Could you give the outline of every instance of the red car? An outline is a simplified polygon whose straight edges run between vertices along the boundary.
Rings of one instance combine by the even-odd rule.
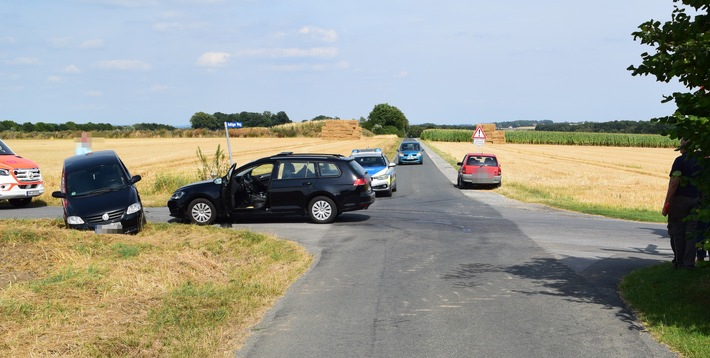
[[[500,187],[502,179],[502,173],[500,165],[495,154],[473,153],[469,153],[464,156],[463,161],[456,163],[460,167],[458,171],[457,182],[457,186],[461,189],[473,185],[483,185],[493,187]]]

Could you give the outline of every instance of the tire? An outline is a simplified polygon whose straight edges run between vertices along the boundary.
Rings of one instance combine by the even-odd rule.
[[[393,192],[393,190],[391,186],[390,186],[388,190],[389,191],[384,192],[384,196],[389,197],[391,197]]]
[[[194,200],[188,205],[186,213],[188,214],[189,221],[194,224],[199,225],[212,225],[216,220],[217,215],[215,206],[210,200],[199,198]]]
[[[338,209],[333,200],[327,197],[323,196],[318,196],[311,200],[308,206],[308,214],[312,222],[318,224],[323,224],[332,223],[335,219],[338,213]]]
[[[11,205],[18,208],[25,207],[29,205],[31,201],[31,198],[17,198],[15,199],[10,199],[8,200]]]
[[[462,179],[463,178],[459,175],[457,178],[457,187],[460,189],[465,189],[467,185],[466,184]]]

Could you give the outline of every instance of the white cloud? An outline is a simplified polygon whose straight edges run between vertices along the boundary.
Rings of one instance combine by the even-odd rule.
[[[338,38],[336,31],[332,30],[328,30],[312,26],[306,26],[301,28],[298,32],[299,34],[310,35],[314,39],[326,42],[335,42]]]
[[[101,61],[97,63],[97,67],[104,69],[115,70],[142,71],[146,71],[151,69],[151,65],[142,61],[136,60],[110,60],[106,61]]]
[[[75,74],[81,73],[81,70],[76,66],[72,64],[65,67],[61,70],[62,73],[66,73]]]
[[[238,52],[237,56],[254,57],[285,58],[301,57],[316,58],[331,58],[337,56],[338,52],[338,48],[331,47],[329,48],[311,48],[307,49],[295,48],[282,48],[260,49],[252,49]]]
[[[174,21],[172,22],[161,22],[153,24],[153,29],[160,32],[164,32],[172,30],[191,30],[198,29],[203,27],[207,24],[203,22],[196,22],[184,24],[185,23]]]
[[[62,78],[59,76],[54,75],[49,77],[48,77],[47,81],[51,83],[57,83],[62,81]]]
[[[11,65],[36,65],[40,63],[39,59],[38,59],[34,57],[17,57],[13,59],[5,61],[6,64]]]
[[[151,92],[163,92],[170,88],[169,87],[169,86],[159,84],[155,84],[151,86],[149,90]]]
[[[101,39],[89,39],[91,40],[86,40],[80,43],[79,46],[80,49],[85,49],[98,48],[103,47],[104,43],[105,42]]]
[[[339,61],[341,62],[329,63],[323,63],[307,64],[303,63],[299,64],[268,65],[264,67],[270,70],[276,71],[287,72],[310,71],[325,71],[333,69],[346,69],[350,67],[350,64],[346,61]]]
[[[408,75],[410,75],[408,71],[403,71],[405,70],[401,71],[394,76],[397,78],[405,78],[410,76]]]
[[[86,91],[85,94],[90,97],[98,97],[103,95],[102,91],[98,90],[88,90],[90,91]]]
[[[52,47],[58,48],[81,49],[87,49],[98,48],[103,47],[104,41],[100,39],[92,39],[86,40],[79,42],[71,37],[55,37],[47,39]]]
[[[217,67],[222,65],[226,63],[231,55],[225,52],[206,52],[199,57],[197,61],[197,65],[207,67]]]

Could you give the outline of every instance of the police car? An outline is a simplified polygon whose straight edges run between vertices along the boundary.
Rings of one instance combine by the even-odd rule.
[[[371,185],[374,191],[384,194],[386,196],[391,196],[393,192],[397,190],[396,185],[396,163],[390,162],[380,148],[372,149],[354,149],[351,154],[355,161],[361,165],[365,169],[372,179]]]

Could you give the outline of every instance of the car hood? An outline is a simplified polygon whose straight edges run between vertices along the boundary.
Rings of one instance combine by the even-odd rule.
[[[90,195],[66,198],[66,214],[69,216],[79,216],[83,217],[100,214],[111,211],[127,209],[130,205],[139,202],[137,190],[131,186],[125,186],[122,189]]]
[[[370,176],[373,176],[386,168],[386,166],[374,166],[370,167],[363,167]]]
[[[38,165],[34,162],[28,159],[15,155],[0,155],[0,168],[13,169],[20,169],[18,168],[27,169],[31,169],[38,168]]]
[[[218,185],[219,184],[214,183],[214,179],[209,179],[211,180],[205,180],[191,183],[183,186],[177,189],[176,191],[191,191],[198,190],[202,188]]]

